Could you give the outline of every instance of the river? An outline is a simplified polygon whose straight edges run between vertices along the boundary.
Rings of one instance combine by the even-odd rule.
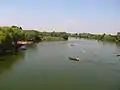
[[[75,39],[72,38],[67,41],[51,42],[44,42],[34,45],[29,46],[26,51],[21,51],[20,53],[16,55],[12,55],[4,56],[0,57],[0,90],[120,90],[120,57],[116,57],[116,53],[120,53],[120,46],[113,43],[103,42],[99,42],[95,40]],[[68,56],[75,57],[79,56],[82,59],[79,62],[70,60],[69,61]]]

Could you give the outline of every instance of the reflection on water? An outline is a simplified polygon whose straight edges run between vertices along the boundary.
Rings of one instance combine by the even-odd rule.
[[[120,43],[116,43],[116,50],[119,55],[120,53]]]
[[[33,45],[28,45],[26,46],[30,49],[37,49],[37,44],[31,44]]]
[[[115,44],[104,42],[98,42],[93,40],[79,39],[75,39],[71,38],[69,41],[53,42],[43,42],[39,44],[33,45],[28,46],[27,50],[23,51],[16,55],[11,55],[5,56],[0,58],[0,90],[63,90],[93,90],[119,90],[120,86],[120,62],[119,57],[116,57],[116,53],[115,52],[120,49],[120,47]],[[75,57],[77,56],[81,58],[81,61],[77,62],[69,60],[70,55],[71,57]],[[72,47],[71,44],[75,44]],[[112,53],[114,52],[115,54]]]
[[[6,71],[10,69],[14,64],[22,60],[24,60],[25,56],[25,51],[24,50],[22,51],[21,49],[20,51],[13,55],[12,53],[9,53],[5,55],[5,54],[1,56],[0,57],[0,74],[1,74]],[[37,45],[35,44],[31,45],[29,45],[28,44],[27,49],[32,50],[36,50],[37,49]]]
[[[0,58],[0,74],[1,74],[5,71],[10,69],[14,63],[18,62],[18,61],[23,59],[24,57],[24,52],[19,52],[21,53],[18,53],[14,55],[11,54],[2,56]]]

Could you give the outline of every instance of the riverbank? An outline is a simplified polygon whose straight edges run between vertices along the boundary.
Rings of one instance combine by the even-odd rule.
[[[56,31],[50,32],[42,32],[34,30],[23,30],[22,27],[14,26],[3,26],[1,27],[0,28],[0,54],[3,53],[12,52],[16,51],[15,52],[23,45],[28,45],[38,43],[42,41],[59,41],[68,40],[68,34],[65,32],[54,32]]]
[[[30,41],[18,41],[17,44],[29,45],[27,44],[31,45],[29,44],[34,44],[36,42]]]
[[[11,53],[15,53],[15,48],[18,52],[19,50],[21,47],[21,46],[25,45],[31,45],[40,43],[40,42],[28,41],[18,41],[16,45],[16,49],[14,46],[5,45],[7,46],[3,45],[2,46],[1,48],[0,46],[0,54],[2,55]],[[41,42],[45,42],[58,41],[66,41],[62,38],[58,37],[44,37],[42,41]],[[26,46],[26,47],[27,47],[28,46]]]
[[[116,32],[118,33],[116,35],[108,34],[103,33],[105,34],[98,34],[84,33],[77,33],[69,35],[72,37],[79,38],[93,39],[97,40],[106,41],[118,43],[120,43],[120,32]]]
[[[42,41],[64,41],[64,39],[60,37],[56,37],[46,36],[48,37],[44,37]]]

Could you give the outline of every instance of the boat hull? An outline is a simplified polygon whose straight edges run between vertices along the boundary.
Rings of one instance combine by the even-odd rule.
[[[69,57],[70,60],[79,61],[79,59]]]

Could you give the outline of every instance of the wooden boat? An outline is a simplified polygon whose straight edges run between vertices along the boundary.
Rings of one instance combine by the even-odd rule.
[[[69,57],[70,60],[79,61],[80,61],[80,58],[73,58]]]

